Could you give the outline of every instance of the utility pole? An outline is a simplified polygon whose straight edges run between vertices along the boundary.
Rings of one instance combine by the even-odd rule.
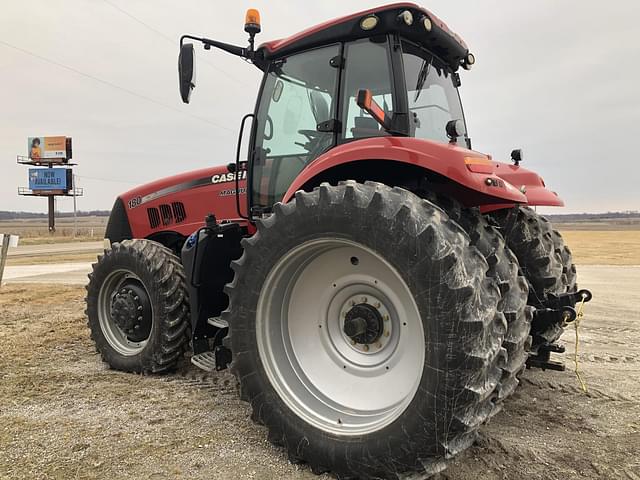
[[[77,175],[73,174],[72,179],[73,198],[74,218],[74,232],[73,237],[76,238],[77,234],[77,204],[76,197],[77,199],[76,190],[76,176]]]

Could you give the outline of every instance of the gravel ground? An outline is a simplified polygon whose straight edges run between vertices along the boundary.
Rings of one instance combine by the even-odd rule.
[[[248,407],[237,398],[235,380],[227,372],[205,374],[185,362],[176,373],[166,376],[138,376],[111,371],[101,361],[89,339],[83,314],[83,288],[17,284],[1,287],[0,298],[0,479],[45,478],[61,479],[88,478],[327,479],[331,476],[314,476],[307,467],[289,464],[283,452],[267,443],[265,430],[250,421]],[[584,266],[580,271],[581,284],[595,292],[581,331],[580,360],[589,389],[587,394],[582,393],[571,370],[574,331],[565,332],[567,372],[526,371],[520,389],[507,401],[503,411],[482,429],[478,444],[454,460],[447,471],[437,477],[463,480],[608,478],[640,480],[640,314],[640,267]]]

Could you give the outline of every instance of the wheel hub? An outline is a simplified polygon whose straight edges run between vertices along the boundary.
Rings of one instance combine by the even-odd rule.
[[[134,282],[125,282],[111,300],[110,310],[111,320],[131,341],[138,342],[142,341],[149,336],[151,328],[151,311],[150,302],[145,290]]]
[[[343,329],[345,334],[354,342],[358,344],[368,345],[373,343],[380,339],[384,330],[383,326],[384,322],[381,313],[373,306],[366,303],[361,303],[354,306],[347,312],[344,323]]]

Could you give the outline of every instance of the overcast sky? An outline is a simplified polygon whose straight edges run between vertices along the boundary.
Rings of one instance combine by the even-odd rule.
[[[109,209],[117,194],[141,183],[182,171],[232,162],[240,117],[253,110],[260,76],[257,68],[220,51],[198,51],[198,84],[189,106],[180,103],[176,65],[179,35],[187,32],[242,45],[247,41],[243,26],[245,8],[256,7],[261,11],[263,30],[257,42],[287,36],[324,20],[381,4],[364,0],[321,1],[261,0],[251,2],[208,0],[3,0],[0,15],[0,157],[3,167],[0,177],[0,210],[46,211],[46,200],[17,196],[17,187],[27,185],[27,168],[16,164],[16,154],[26,155],[27,136],[64,135],[73,137],[78,184],[85,189],[85,197],[79,200],[80,209]],[[568,205],[563,212],[596,212],[640,209],[640,158],[636,157],[640,135],[640,5],[637,0],[514,1],[510,0],[473,1],[431,0],[424,4],[464,38],[478,60],[472,71],[462,73],[462,97],[474,148],[506,161],[512,148],[524,149],[524,166],[540,172],[549,187],[559,192]],[[72,210],[70,198],[58,201],[60,210]],[[47,62],[62,64],[93,78]]]

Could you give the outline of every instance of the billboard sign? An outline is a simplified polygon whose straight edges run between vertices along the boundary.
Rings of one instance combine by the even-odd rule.
[[[42,160],[54,162],[58,162],[70,159],[71,157],[71,139],[64,136],[54,136],[50,137],[28,137],[28,155],[31,160]]]
[[[68,192],[72,187],[72,170],[64,168],[29,168],[29,188],[35,194],[64,193]]]

